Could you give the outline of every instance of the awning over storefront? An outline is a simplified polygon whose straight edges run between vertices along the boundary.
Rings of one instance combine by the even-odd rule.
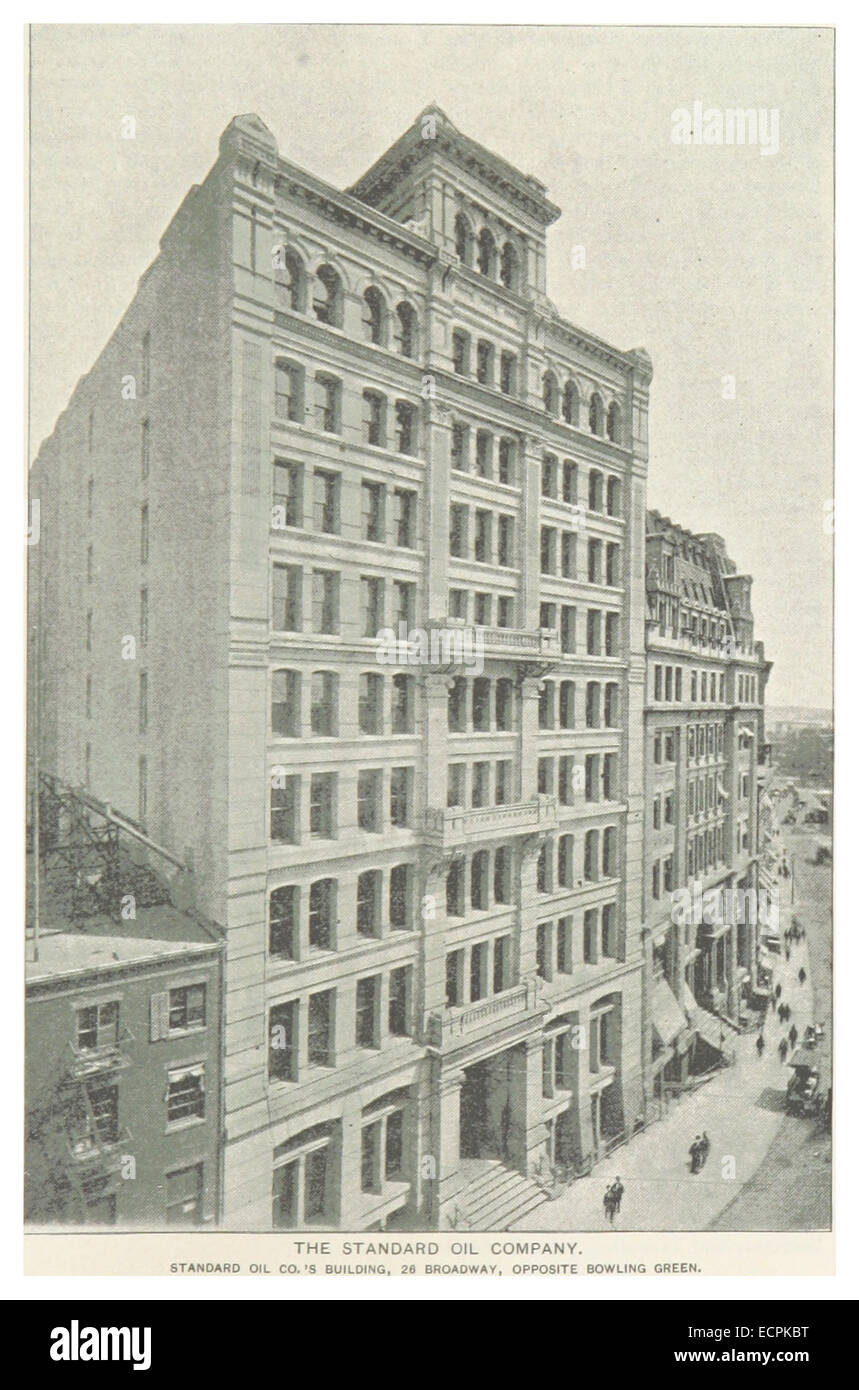
[[[686,1021],[679,1004],[667,981],[663,978],[654,983],[652,1003],[652,1023],[663,1045],[667,1046],[686,1028]]]

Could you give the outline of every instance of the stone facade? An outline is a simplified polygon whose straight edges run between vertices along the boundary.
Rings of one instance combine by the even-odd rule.
[[[730,1039],[744,1020],[752,1017],[760,978],[761,938],[768,906],[763,897],[770,887],[759,875],[758,767],[764,757],[763,705],[769,669],[762,643],[754,639],[750,576],[737,574],[721,536],[695,535],[652,510],[647,516],[647,679],[644,776],[645,822],[643,891],[644,951],[644,1054],[649,1098],[660,1093],[664,1080],[684,1082],[692,1066],[706,1067],[718,1051],[730,1051]]]
[[[645,498],[650,361],[645,351],[621,351],[563,320],[545,293],[546,229],[559,215],[540,184],[462,135],[433,107],[345,194],[286,161],[258,117],[237,117],[223,134],[218,162],[182,204],[114,337],[77,390],[33,469],[43,535],[31,553],[33,614],[42,640],[41,764],[119,807],[194,866],[198,907],[226,930],[222,1223],[233,1229],[431,1227],[458,1222],[476,1171],[493,1159],[524,1176],[579,1170],[625,1136],[643,1112],[641,878],[652,773],[645,774]],[[380,661],[379,631],[424,633],[426,660],[393,646]]]

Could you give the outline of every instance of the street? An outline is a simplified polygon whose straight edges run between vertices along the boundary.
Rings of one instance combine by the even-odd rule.
[[[529,1214],[515,1229],[540,1230],[608,1230],[601,1201],[607,1185],[619,1174],[626,1190],[614,1228],[639,1231],[678,1230],[796,1230],[827,1229],[830,1218],[831,1135],[818,1129],[816,1119],[785,1115],[785,1091],[791,1070],[778,1059],[778,1044],[793,1022],[801,1038],[807,1024],[820,1021],[826,1029],[825,1047],[831,1045],[831,867],[808,863],[817,835],[805,832],[784,838],[795,865],[796,897],[793,913],[807,930],[807,939],[791,948],[789,962],[782,953],[774,978],[793,1013],[789,1024],[780,1023],[775,1012],[767,1010],[762,1057],[757,1056],[754,1033],[736,1038],[736,1062],[691,1093],[671,1102],[666,1115],[549,1202]],[[706,1129],[712,1143],[708,1160],[702,1172],[691,1174],[688,1150],[695,1137]],[[790,904],[782,906],[781,928],[790,925]],[[807,975],[804,985],[797,980],[801,967]]]

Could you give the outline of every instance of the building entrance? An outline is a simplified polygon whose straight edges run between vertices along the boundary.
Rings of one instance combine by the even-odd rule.
[[[510,1161],[512,1155],[513,1089],[515,1066],[515,1048],[479,1062],[465,1069],[465,1079],[462,1086],[460,1104],[460,1158]]]

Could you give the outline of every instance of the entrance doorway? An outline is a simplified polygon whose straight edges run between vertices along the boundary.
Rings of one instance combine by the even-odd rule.
[[[465,1159],[497,1159],[505,1162],[511,1159],[512,1153],[514,1050],[506,1052],[477,1063],[465,1069],[460,1099],[460,1156]]]

